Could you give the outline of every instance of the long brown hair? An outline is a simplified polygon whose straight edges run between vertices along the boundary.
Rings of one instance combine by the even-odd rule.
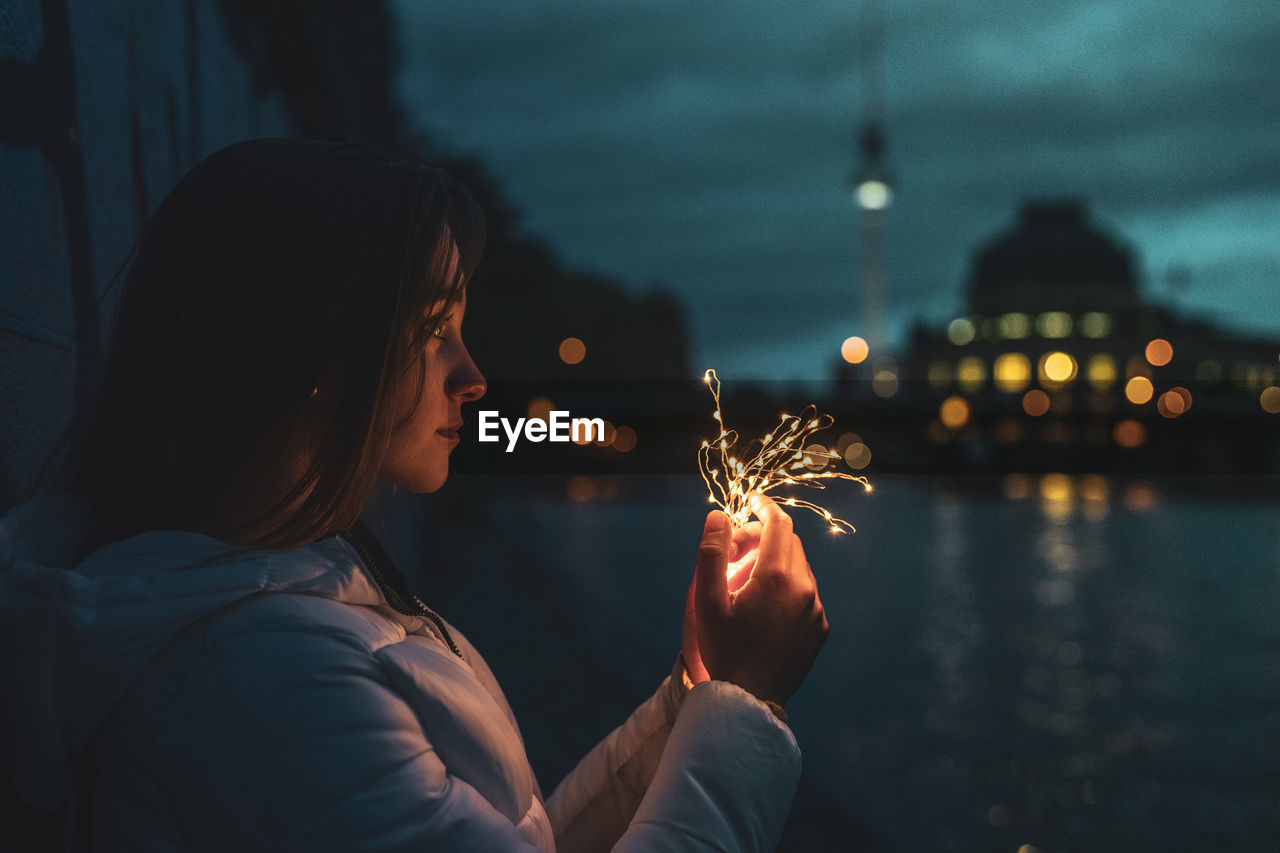
[[[254,546],[289,549],[354,523],[371,492],[398,421],[393,399],[397,379],[419,366],[421,345],[462,292],[480,260],[485,230],[484,217],[470,192],[444,172],[412,164],[366,146],[293,140],[257,140],[235,144],[208,157],[179,182],[153,215],[125,270],[105,378],[60,486],[98,498],[117,509],[119,536],[150,529],[191,529]]]

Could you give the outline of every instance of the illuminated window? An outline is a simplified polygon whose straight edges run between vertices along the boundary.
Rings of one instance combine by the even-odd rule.
[[[1044,338],[1057,339],[1068,337],[1072,331],[1072,322],[1071,317],[1067,312],[1054,311],[1040,314],[1037,318],[1036,323],[1037,332]]]
[[[865,339],[857,336],[851,336],[842,343],[841,350],[842,359],[851,364],[858,364],[865,360],[869,352],[869,346]]]
[[[1012,393],[1022,392],[1030,382],[1032,371],[1030,359],[1021,353],[1006,353],[998,356],[993,365],[993,376],[995,384],[1000,390]]]
[[[1173,356],[1173,348],[1167,340],[1161,338],[1157,338],[1150,341],[1146,346],[1144,355],[1147,361],[1152,365],[1157,367],[1167,365],[1171,360]]]
[[[1061,352],[1050,352],[1041,357],[1038,367],[1038,377],[1042,386],[1050,390],[1054,390],[1065,386],[1075,379],[1078,367],[1075,359],[1067,353]]]
[[[1089,338],[1098,339],[1108,336],[1112,329],[1112,321],[1109,314],[1101,312],[1089,312],[1082,315],[1077,323],[1077,327],[1081,335]]]
[[[950,323],[947,330],[948,337],[952,343],[958,346],[963,346],[973,341],[976,335],[976,328],[973,322],[966,318],[957,318]]]
[[[974,357],[967,357],[960,360],[957,365],[956,376],[958,383],[963,390],[970,393],[978,391],[986,381],[986,368],[981,359]]]
[[[1022,313],[1009,313],[1002,316],[998,322],[998,329],[1003,338],[1014,339],[1021,339],[1026,337],[1030,332],[1031,325],[1029,317]]]
[[[1086,373],[1089,382],[1096,391],[1105,391],[1111,388],[1116,381],[1118,375],[1116,362],[1109,354],[1096,354],[1087,362]]]
[[[1126,383],[1125,390],[1125,397],[1132,403],[1136,405],[1142,405],[1150,401],[1154,393],[1154,387],[1150,380],[1141,376],[1135,376]]]

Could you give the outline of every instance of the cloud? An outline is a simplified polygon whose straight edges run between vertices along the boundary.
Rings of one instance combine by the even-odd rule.
[[[652,0],[432,3],[401,0],[402,97],[422,123],[485,157],[527,214],[529,228],[548,237],[571,263],[598,268],[640,285],[660,280],[687,301],[700,360],[741,357],[743,334],[785,342],[781,355],[767,359],[783,375],[811,375],[834,345],[811,333],[813,304],[857,327],[858,220],[847,193],[857,115],[860,17],[858,5],[827,0],[794,3],[674,4]],[[1202,278],[1227,297],[1252,291],[1229,278],[1273,275],[1280,257],[1280,218],[1249,214],[1280,203],[1280,169],[1275,168],[1275,92],[1280,90],[1280,4],[1259,0],[1216,6],[1195,0],[1155,2],[1031,2],[922,0],[886,5],[885,92],[891,162],[900,185],[886,230],[891,300],[902,327],[914,312],[938,321],[957,308],[969,253],[1013,221],[1019,201],[1027,196],[1078,195],[1145,256],[1217,271]],[[1280,305],[1267,302],[1265,323],[1280,327]]]

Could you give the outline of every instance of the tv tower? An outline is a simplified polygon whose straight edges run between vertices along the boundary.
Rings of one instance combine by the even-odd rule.
[[[883,355],[885,342],[884,317],[886,282],[884,240],[885,213],[893,198],[893,182],[886,164],[886,137],[884,127],[883,92],[884,85],[882,48],[883,32],[881,0],[863,0],[863,19],[861,53],[861,123],[854,135],[858,161],[851,179],[852,197],[861,210],[861,230],[862,244],[860,278],[862,322],[871,355]]]

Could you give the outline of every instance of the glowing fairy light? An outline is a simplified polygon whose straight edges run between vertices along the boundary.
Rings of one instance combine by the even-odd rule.
[[[698,454],[699,469],[708,490],[708,503],[720,507],[739,528],[751,520],[754,497],[765,495],[783,486],[800,486],[825,490],[827,480],[848,480],[860,483],[866,492],[872,492],[872,484],[864,477],[828,469],[842,454],[810,440],[814,434],[831,426],[835,420],[828,414],[818,414],[815,406],[810,405],[798,416],[782,412],[779,425],[758,441],[760,447],[752,456],[742,450],[731,453],[739,438],[737,432],[725,428],[720,405],[720,382],[714,370],[708,369],[702,380],[710,388],[715,405],[713,416],[721,431],[713,441],[702,441]],[[854,532],[854,526],[815,503],[791,496],[777,499],[781,505],[809,510],[826,520],[832,533]],[[758,442],[752,442],[745,446],[748,450]]]

